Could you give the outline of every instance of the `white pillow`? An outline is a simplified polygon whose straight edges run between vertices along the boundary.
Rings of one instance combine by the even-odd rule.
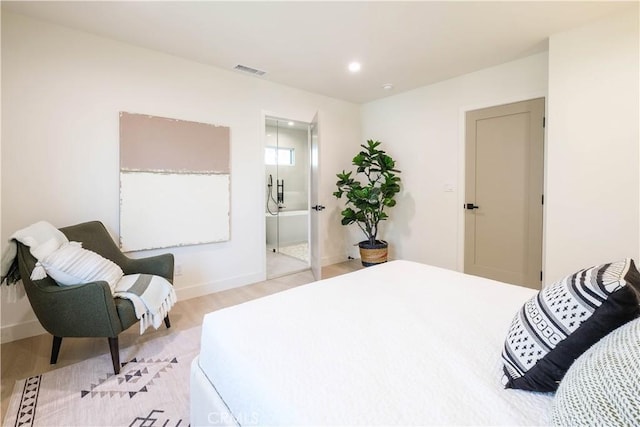
[[[606,426],[610,425],[625,426],[637,426],[640,422],[640,339],[640,317],[618,328],[596,343],[573,363],[562,380],[556,393],[552,409],[552,421],[555,426]]]
[[[38,264],[44,268],[47,274],[51,277],[60,285],[75,285],[98,281],[107,281],[113,293],[116,284],[122,278],[124,274],[122,270],[118,265],[94,252],[86,249],[82,248],[80,242],[71,242],[62,246],[39,261]]]
[[[46,241],[41,243],[34,247],[30,247],[30,251],[33,256],[37,259],[43,258],[49,255],[58,249],[62,246],[68,244],[69,242],[68,240],[64,241],[57,237],[52,237]]]

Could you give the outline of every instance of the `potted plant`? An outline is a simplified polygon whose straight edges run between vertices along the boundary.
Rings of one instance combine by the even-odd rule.
[[[384,208],[390,208],[396,205],[395,195],[400,191],[400,178],[396,175],[401,172],[395,168],[395,161],[380,148],[381,142],[372,140],[368,140],[366,145],[360,145],[363,149],[353,159],[352,163],[357,167],[356,174],[364,178],[362,182],[353,177],[353,171],[337,173],[338,180],[336,184],[339,189],[332,194],[339,199],[346,195],[346,208],[341,212],[342,218],[341,225],[357,224],[366,236],[366,240],[359,242],[361,260],[364,267],[386,262],[388,253],[388,242],[378,239],[379,222],[389,218]]]

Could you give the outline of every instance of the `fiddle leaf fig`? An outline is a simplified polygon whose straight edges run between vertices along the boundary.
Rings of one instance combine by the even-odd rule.
[[[372,140],[368,140],[366,145],[360,145],[363,149],[353,158],[352,163],[356,168],[356,175],[352,177],[353,171],[337,173],[337,190],[332,194],[339,199],[346,195],[346,208],[341,212],[342,218],[341,223],[346,226],[355,223],[364,233],[368,241],[372,244],[377,240],[379,222],[388,218],[388,214],[383,210],[396,205],[395,197],[400,191],[400,177],[396,176],[402,171],[395,169],[395,161],[380,148],[381,142]],[[359,176],[362,182],[355,178]]]

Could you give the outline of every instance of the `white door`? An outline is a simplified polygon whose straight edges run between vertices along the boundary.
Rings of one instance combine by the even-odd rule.
[[[466,139],[465,226],[465,245],[464,268],[466,273],[538,289],[542,286],[542,235],[544,98],[531,100],[472,111],[466,113]]]
[[[318,115],[316,114],[310,124],[309,136],[310,140],[310,183],[309,200],[311,205],[309,220],[309,246],[310,264],[313,275],[316,280],[321,279],[321,264],[320,225],[319,216],[324,208],[320,203],[318,194],[319,178],[319,162],[318,147],[319,143],[318,122]]]

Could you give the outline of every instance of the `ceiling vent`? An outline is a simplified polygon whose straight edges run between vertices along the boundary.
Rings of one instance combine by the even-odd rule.
[[[261,70],[239,64],[234,67],[235,71],[236,70],[244,72],[250,74],[258,76],[262,76],[266,74],[266,72]]]

